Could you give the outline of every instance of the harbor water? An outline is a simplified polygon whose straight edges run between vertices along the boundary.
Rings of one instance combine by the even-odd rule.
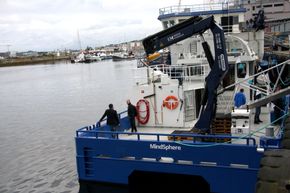
[[[80,63],[73,64],[65,62],[54,64],[43,64],[0,68],[0,173],[0,193],[77,193],[79,188],[76,167],[74,138],[76,129],[86,125],[92,124],[99,120],[109,103],[113,103],[116,110],[120,112],[126,109],[126,100],[131,94],[131,88],[134,83],[134,69],[137,65],[135,60],[115,62],[108,60],[88,64]]]

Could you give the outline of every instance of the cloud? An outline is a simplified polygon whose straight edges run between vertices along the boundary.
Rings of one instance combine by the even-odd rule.
[[[49,0],[0,0],[0,45],[7,43],[13,45],[9,48],[16,51],[35,50],[53,50],[66,48],[71,49],[78,48],[77,37],[77,31],[79,31],[80,37],[83,45],[97,46],[134,40],[143,38],[147,35],[161,30],[161,23],[157,20],[159,8],[165,7],[177,4],[176,0],[148,0],[144,1],[126,0],[66,0],[57,0],[53,1]],[[7,51],[4,46],[0,47],[0,51]]]

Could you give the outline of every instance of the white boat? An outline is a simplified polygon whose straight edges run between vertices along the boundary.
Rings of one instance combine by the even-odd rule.
[[[75,56],[71,58],[71,63],[80,63],[85,62],[85,54],[82,52],[80,53]]]
[[[134,60],[135,58],[134,54],[125,52],[116,52],[118,53],[114,53],[112,56],[112,60],[115,61],[130,60]]]
[[[101,57],[94,54],[81,52],[82,53],[80,53],[71,59],[71,63],[89,63],[99,61],[101,61]]]
[[[93,54],[88,53],[84,55],[84,61],[85,63],[89,63],[99,61],[101,61],[101,57],[94,54]]]

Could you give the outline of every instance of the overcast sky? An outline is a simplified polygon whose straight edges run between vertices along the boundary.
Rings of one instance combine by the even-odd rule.
[[[7,44],[12,45],[8,48],[13,51],[21,51],[34,50],[41,51],[63,49],[72,49],[79,48],[78,39],[78,30],[81,43],[83,48],[87,46],[92,46],[92,47],[141,39],[151,34],[161,30],[161,23],[157,18],[159,14],[159,8],[178,5],[179,0],[83,0],[0,0],[0,52],[8,50]],[[201,4],[204,0],[182,0],[181,5],[196,4]]]

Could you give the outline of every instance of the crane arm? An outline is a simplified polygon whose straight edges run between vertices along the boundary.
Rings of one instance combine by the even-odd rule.
[[[202,45],[209,64],[211,69],[211,70],[206,78],[205,88],[205,92],[202,100],[202,104],[198,120],[194,127],[195,128],[205,131],[209,131],[211,123],[215,116],[217,99],[217,89],[227,72],[229,68],[228,60],[225,43],[225,39],[223,30],[214,20],[213,16],[204,19],[201,17],[197,16],[188,19],[180,23],[169,28],[152,35],[148,37],[143,40],[143,45],[146,53],[148,57],[157,51],[173,44],[179,42],[196,34],[202,36]],[[213,34],[214,42],[214,59],[213,57],[208,44],[204,39],[202,35],[209,28]]]

